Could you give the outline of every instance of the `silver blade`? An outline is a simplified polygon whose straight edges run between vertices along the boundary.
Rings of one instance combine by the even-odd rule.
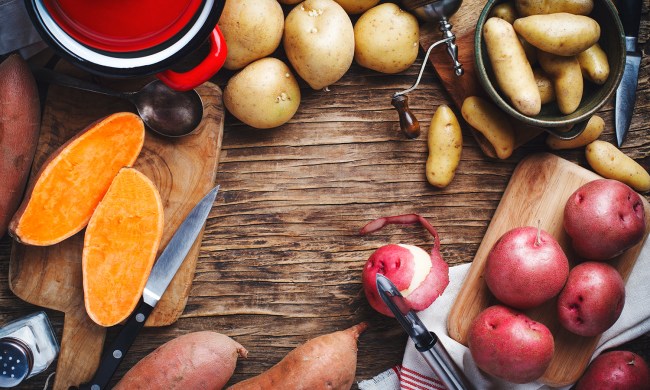
[[[206,220],[211,209],[220,186],[216,186],[192,209],[175,233],[154,265],[144,289],[143,300],[152,307],[155,307],[188,253]]]
[[[615,109],[615,128],[618,147],[621,147],[629,128],[635,104],[639,69],[641,60],[641,55],[628,52],[626,58],[624,73],[621,82],[618,87],[616,94]]]
[[[381,298],[395,316],[395,317],[414,342],[417,348],[425,348],[435,343],[435,340],[424,324],[421,321],[414,311],[412,311],[402,295],[393,283],[383,275],[377,273],[376,278],[377,289]]]

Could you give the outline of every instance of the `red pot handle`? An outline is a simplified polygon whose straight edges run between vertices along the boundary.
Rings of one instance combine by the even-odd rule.
[[[192,89],[200,85],[212,77],[223,65],[226,59],[227,53],[227,49],[224,38],[218,26],[215,27],[210,36],[211,45],[210,52],[203,61],[189,71],[182,73],[175,72],[171,70],[166,70],[155,75],[170,88],[180,91],[184,91]]]

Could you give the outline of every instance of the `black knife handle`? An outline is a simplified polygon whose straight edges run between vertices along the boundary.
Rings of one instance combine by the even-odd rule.
[[[143,327],[146,320],[152,312],[153,307],[145,303],[141,298],[139,303],[135,310],[128,319],[115,339],[109,348],[105,348],[101,358],[99,366],[91,381],[79,386],[79,390],[101,390],[106,389],[113,375],[134,341],[137,335]]]
[[[638,38],[642,8],[642,0],[618,0],[617,5],[625,35],[629,37],[634,37]]]

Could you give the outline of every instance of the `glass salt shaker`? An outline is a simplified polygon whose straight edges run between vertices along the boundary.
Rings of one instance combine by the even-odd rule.
[[[18,385],[25,380],[46,370],[58,355],[59,347],[49,320],[45,312],[40,311],[13,321],[0,328],[0,388],[10,388]]]

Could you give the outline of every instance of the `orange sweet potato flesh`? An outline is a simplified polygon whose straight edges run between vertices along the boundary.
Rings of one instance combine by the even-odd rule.
[[[0,237],[4,236],[10,220],[18,208],[23,195],[38,142],[40,127],[40,107],[37,86],[26,62],[18,54],[12,54],[0,64],[0,176],[2,180],[0,187]]]
[[[354,381],[357,362],[357,342],[360,335],[367,327],[367,323],[363,322],[348,329],[320,336],[310,340],[290,352],[277,364],[261,374],[231,386],[228,390],[269,390],[273,389],[296,390],[312,390],[325,389],[329,390],[350,389]]]
[[[228,381],[234,372],[238,358],[246,358],[247,350],[228,336],[210,331],[201,331],[186,334],[171,340],[161,346],[141,360],[126,373],[112,390],[217,390],[222,388]]]
[[[85,227],[98,203],[103,197],[118,171],[125,166],[132,166],[142,149],[145,135],[142,120],[135,114],[124,112],[111,115],[92,124],[63,145],[49,157],[28,189],[22,204],[10,222],[9,233],[17,240],[25,244],[43,246],[56,244],[80,231]]]
[[[86,311],[92,320],[102,326],[112,326],[126,319],[135,308],[141,296],[154,262],[163,232],[164,210],[160,196],[154,184],[143,174],[133,168],[124,168],[119,171],[102,200],[96,208],[85,231],[82,259],[83,288]]]

